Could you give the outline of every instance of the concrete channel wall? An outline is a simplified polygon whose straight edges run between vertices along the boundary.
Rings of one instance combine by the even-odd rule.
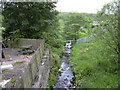
[[[6,88],[10,88],[10,87],[17,88],[31,88],[33,83],[35,82],[35,78],[38,76],[41,76],[38,78],[40,78],[39,82],[40,84],[39,86],[43,88],[46,88],[47,83],[49,75],[50,67],[50,54],[48,49],[46,54],[46,52],[44,52],[44,42],[45,42],[44,40],[34,39],[20,39],[18,42],[18,44],[14,43],[13,44],[10,40],[9,43],[9,47],[16,47],[16,48],[21,46],[24,45],[32,44],[34,49],[36,49],[36,50],[30,61],[26,67],[23,71],[22,75],[20,76],[22,77],[17,78],[16,83],[15,81],[14,87],[12,85],[10,82],[6,85]],[[45,60],[44,59],[44,57],[48,57]],[[39,75],[36,74],[39,72]],[[37,88],[39,88],[38,85]],[[44,65],[43,64],[44,61]]]

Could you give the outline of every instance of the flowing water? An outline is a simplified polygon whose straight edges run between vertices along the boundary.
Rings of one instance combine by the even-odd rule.
[[[75,88],[75,82],[74,84],[75,79],[73,73],[69,62],[70,54],[70,46],[69,44],[68,46],[66,42],[67,47],[66,45],[65,48],[66,48],[65,55],[63,55],[62,59],[61,68],[59,69],[61,72],[60,76],[59,74],[57,80],[57,81],[53,88]]]

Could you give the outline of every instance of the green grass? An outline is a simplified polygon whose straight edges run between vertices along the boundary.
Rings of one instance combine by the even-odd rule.
[[[13,79],[12,78],[11,83],[15,83],[16,81],[17,80]]]
[[[112,52],[110,52],[110,48],[105,46],[104,44],[100,44],[102,43],[98,41],[96,42],[85,43],[77,44],[75,45],[72,50],[71,63],[73,66],[73,70],[75,74],[76,82],[77,86],[81,88],[116,88],[118,87],[118,83],[119,77],[118,79],[118,74],[117,69],[118,71],[117,60],[117,55]]]
[[[9,70],[7,69],[2,69],[2,72]]]
[[[20,61],[16,62],[15,61],[14,65],[22,64],[24,62],[18,62]]]

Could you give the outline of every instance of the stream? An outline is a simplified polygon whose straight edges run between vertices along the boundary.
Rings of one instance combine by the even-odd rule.
[[[71,41],[70,43],[66,43],[65,49],[66,49],[64,54],[62,58],[61,66],[59,70],[61,73],[62,74],[58,75],[56,84],[55,84],[53,88],[75,88],[75,79],[70,65],[69,61],[71,50],[70,51],[71,45]]]

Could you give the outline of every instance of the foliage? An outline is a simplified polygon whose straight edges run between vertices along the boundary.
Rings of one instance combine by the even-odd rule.
[[[61,44],[60,48],[58,48],[50,46],[50,44],[45,44],[45,47],[49,48],[51,52],[52,56],[51,57],[52,62],[51,60],[51,67],[49,79],[49,83],[48,88],[53,88],[53,87],[56,82],[57,77],[55,76],[57,75],[59,71],[58,71],[60,67],[61,57],[61,55],[63,50],[63,46],[61,43],[60,46]]]
[[[61,13],[59,14],[61,26],[61,31],[64,36],[65,39],[69,40],[73,40],[77,39],[81,37],[85,37],[89,32],[89,27],[92,25],[90,24],[92,21],[87,15],[88,15],[90,14],[75,13]]]
[[[4,17],[0,14],[0,25],[2,24],[2,18]],[[0,12],[1,13],[1,12]]]
[[[49,85],[48,87],[52,88],[56,81],[56,74],[60,72],[58,70],[60,66],[60,59],[62,52],[64,49],[63,45],[65,40],[76,40],[76,39],[88,36],[91,34],[95,34],[97,36],[95,41],[88,43],[75,45],[73,49],[72,50],[71,62],[73,65],[73,71],[75,72],[76,82],[77,86],[83,88],[116,88],[118,85],[118,81],[119,79],[117,75],[118,75],[118,54],[120,54],[120,44],[119,39],[118,41],[120,35],[118,27],[116,23],[118,23],[117,18],[119,11],[116,9],[117,7],[116,3],[113,3],[105,5],[102,10],[97,13],[97,15],[93,14],[77,13],[59,13],[54,9],[55,7],[54,3],[48,2],[39,3],[33,2],[28,2],[30,3],[24,2],[5,2],[4,4],[4,8],[2,13],[4,17],[3,22],[3,24],[5,28],[5,30],[3,30],[3,38],[6,39],[10,38],[11,39],[17,40],[20,38],[27,38],[44,39],[45,41],[45,48],[49,48],[52,53],[51,62],[51,68],[49,80]],[[104,21],[99,23],[99,25],[95,26],[91,25],[93,21]],[[18,61],[16,64],[20,64]],[[14,79],[13,82],[15,82]]]
[[[57,16],[58,12],[54,9],[55,7],[54,3],[48,2],[43,2],[39,3],[33,2],[28,2],[30,3],[24,2],[25,3],[21,2],[17,3],[13,2],[10,3],[6,2],[2,13],[4,17],[3,24],[5,28],[5,30],[3,33],[3,38],[6,39],[10,38],[11,39],[17,40],[20,38],[29,38],[40,39],[44,39],[45,41],[45,48],[49,48],[52,53],[51,69],[50,73],[49,82],[49,86],[47,87],[53,87],[56,81],[56,77],[55,75],[57,74],[60,63],[60,56],[62,52],[63,48],[63,38],[60,34],[59,29],[59,25],[58,21],[59,17]],[[21,64],[18,62],[14,64]]]
[[[101,38],[106,39],[108,45],[112,48],[113,48],[114,51],[118,54],[120,54],[120,42],[119,41],[120,31],[118,27],[118,21],[119,23],[118,18],[119,13],[118,10],[118,2],[111,2],[113,3],[109,3],[104,6],[101,11],[99,11],[97,15],[100,19],[104,19],[105,23],[101,24],[102,29],[104,29],[108,31],[104,33],[102,34],[104,35],[101,35]],[[106,34],[105,33],[110,33],[108,35],[110,36],[106,36]],[[104,38],[107,37],[109,38]]]
[[[16,81],[17,80],[13,79],[12,78],[11,83],[15,83]]]
[[[49,83],[48,87],[50,88],[54,88],[53,87],[56,82],[57,77],[56,76],[58,72],[58,70],[60,67],[60,59],[59,54],[58,56],[55,52],[53,53],[52,54],[52,59],[51,57],[52,61],[51,66],[51,70],[49,78]]]
[[[35,2],[6,2],[5,1],[4,6],[2,14],[4,17],[3,21],[3,25],[5,28],[6,29],[3,34],[4,39],[9,38],[15,39],[16,38],[41,38],[40,33],[48,31],[49,30],[47,30],[49,26],[53,24],[53,23],[57,21],[56,20],[55,18],[57,14],[57,11],[54,10],[55,5],[54,4],[50,2],[45,2],[47,3],[43,2],[39,3]]]
[[[0,39],[2,39],[2,30],[0,28]]]
[[[119,51],[120,43],[118,39],[119,39],[119,29],[117,25],[118,21],[118,16],[117,18],[118,12],[117,5],[118,5],[115,1],[104,6],[102,10],[97,13],[97,20],[104,21],[104,22],[98,24],[100,25],[96,26],[95,26],[92,30],[96,37],[96,39],[95,40],[88,43],[85,43],[77,44],[73,47],[72,52],[71,62],[73,65],[73,71],[75,72],[76,82],[77,86],[83,88],[118,88],[119,83],[119,79],[120,80],[118,76],[119,68],[118,69],[119,61],[119,56],[120,52]]]

